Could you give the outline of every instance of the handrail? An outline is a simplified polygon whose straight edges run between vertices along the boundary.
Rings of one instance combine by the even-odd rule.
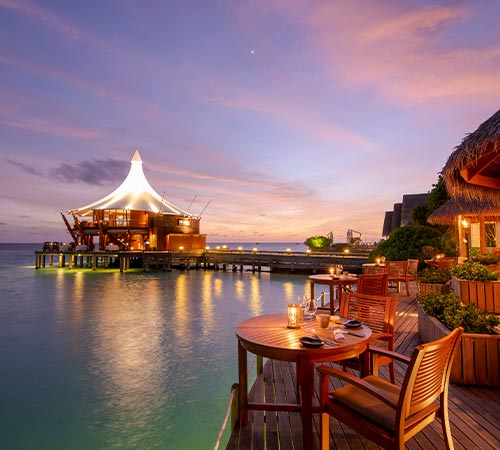
[[[234,397],[240,386],[236,383],[231,386],[231,393],[226,413],[220,430],[216,441],[214,446],[214,450],[217,450],[218,448],[224,432],[227,425],[228,419],[233,407]],[[252,370],[256,362],[257,357],[255,356],[252,361],[248,369],[247,374]]]
[[[231,394],[228,405],[226,413],[221,428],[217,437],[217,439],[214,446],[214,450],[217,450],[218,448],[226,427],[232,408],[232,406],[235,394],[237,391],[237,384],[233,384],[232,388],[231,389]]]

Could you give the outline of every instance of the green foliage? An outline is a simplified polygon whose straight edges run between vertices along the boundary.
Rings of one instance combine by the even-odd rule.
[[[500,262],[500,254],[495,254],[487,253],[489,254],[482,255],[478,255],[473,258],[472,259],[484,265],[492,265],[497,263]]]
[[[426,225],[428,216],[430,215],[428,209],[426,205],[418,205],[413,208],[411,212],[412,220],[413,224],[418,225]]]
[[[493,334],[493,327],[500,325],[500,320],[496,315],[478,309],[475,304],[471,303],[465,306],[462,305],[460,299],[452,293],[448,294],[444,294],[437,292],[431,292],[424,294],[417,294],[417,300],[422,306],[426,313],[436,318],[448,328],[452,330],[462,325],[466,333],[487,334]]]
[[[451,270],[453,275],[461,279],[473,281],[479,281],[486,282],[491,281],[498,280],[498,273],[490,271],[487,267],[480,263],[476,261],[471,260],[467,260],[464,264],[454,266]]]
[[[332,241],[331,239],[324,236],[311,236],[303,243],[307,246],[311,248],[319,248],[328,247],[332,245]]]
[[[381,242],[379,246],[370,253],[370,260],[375,260],[376,257],[384,256],[388,260],[423,259],[423,246],[430,246],[434,247],[441,252],[443,234],[438,230],[432,227],[417,225],[399,227],[394,230],[386,241]]]
[[[444,284],[451,280],[451,272],[449,268],[425,268],[418,274],[417,281],[421,283],[438,284]]]
[[[430,192],[426,202],[426,206],[429,212],[429,215],[437,209],[437,208],[443,204],[450,198],[447,191],[445,186],[444,181],[441,175],[439,175],[437,183],[433,185],[433,189]]]

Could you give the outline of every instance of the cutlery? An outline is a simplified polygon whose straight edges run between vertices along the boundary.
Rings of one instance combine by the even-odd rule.
[[[319,337],[318,335],[314,335],[314,337],[322,341],[331,346],[336,346],[341,345],[333,341]]]
[[[350,331],[341,331],[342,333],[352,335],[357,337],[361,337],[361,338],[365,337],[365,335],[361,333],[358,333]]]

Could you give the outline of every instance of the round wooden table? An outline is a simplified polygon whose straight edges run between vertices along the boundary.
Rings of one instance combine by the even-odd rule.
[[[330,314],[335,316],[335,304],[334,300],[335,298],[334,293],[335,287],[337,287],[338,295],[338,302],[340,308],[340,303],[342,299],[342,286],[348,286],[357,284],[357,279],[356,275],[352,275],[344,276],[346,275],[335,276],[324,274],[318,274],[316,275],[312,275],[308,277],[310,284],[310,297],[314,299],[314,285],[316,284],[329,285],[330,291]]]
[[[359,356],[362,364],[362,376],[368,372],[368,357],[363,354],[367,348],[372,334],[370,329],[364,326],[351,331],[362,334],[361,337],[345,334],[345,339],[338,342],[337,347],[326,344],[320,347],[313,348],[305,347],[299,342],[300,337],[316,335],[334,341],[333,328],[343,328],[331,322],[329,329],[322,329],[315,319],[306,320],[303,326],[298,329],[287,329],[287,314],[272,314],[259,316],[241,322],[235,329],[238,342],[239,413],[240,422],[243,426],[248,423],[248,410],[275,411],[300,411],[301,415],[303,431],[303,450],[313,449],[313,422],[312,417],[313,409],[312,404],[314,389],[314,363],[330,361],[336,361]],[[296,363],[297,379],[300,395],[300,403],[294,404],[260,404],[248,402],[248,392],[247,351],[262,357]]]

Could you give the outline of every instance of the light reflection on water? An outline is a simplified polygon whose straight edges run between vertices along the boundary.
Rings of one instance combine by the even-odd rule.
[[[23,266],[5,267],[0,259],[0,284],[3,294],[0,304],[0,357],[3,367],[1,371],[0,433],[3,448],[72,449],[138,448],[197,449],[212,448],[224,415],[231,385],[237,381],[235,324],[253,315],[271,312],[286,312],[286,305],[308,291],[307,276],[300,276],[204,271],[135,273],[47,268],[39,271]]]

